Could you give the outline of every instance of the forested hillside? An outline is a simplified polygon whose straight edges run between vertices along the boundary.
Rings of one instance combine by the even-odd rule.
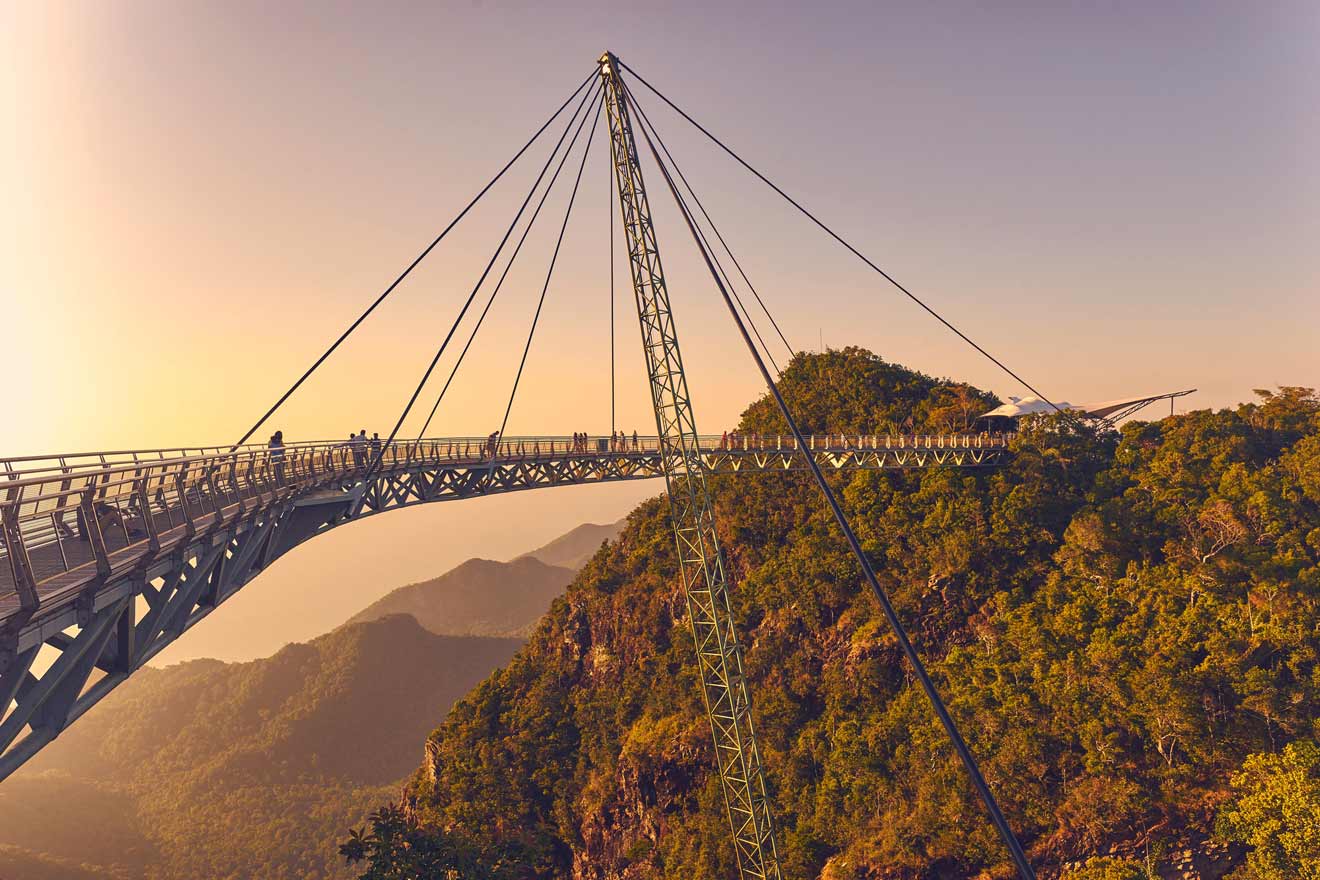
[[[1315,738],[1320,679],[1316,658],[1320,565],[1320,401],[1306,389],[1287,388],[1231,410],[1196,412],[1108,432],[1062,416],[1025,423],[1011,465],[997,470],[838,474],[841,499],[1006,812],[1045,876],[1098,852],[1118,855],[1089,869],[1093,876],[1136,878],[1165,851],[1211,833],[1247,756]],[[366,868],[397,858],[431,866],[461,864],[482,877],[679,878],[734,876],[720,788],[715,781],[665,504],[659,499],[636,509],[618,541],[593,557],[513,661],[460,702],[432,735],[399,813],[383,812],[375,830],[346,847]],[[720,529],[738,585],[735,594],[765,763],[770,773],[787,876],[802,878],[1008,877],[1005,855],[813,486],[800,476],[722,478],[713,485]],[[808,430],[885,431],[959,427],[990,398],[974,389],[930,379],[853,349],[795,358],[781,386]],[[773,408],[762,399],[743,415],[743,431],[782,432]]]

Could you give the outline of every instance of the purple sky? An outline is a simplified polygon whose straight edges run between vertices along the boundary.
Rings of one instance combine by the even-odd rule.
[[[10,4],[0,11],[0,48],[14,88],[0,94],[13,134],[0,143],[0,191],[7,193],[0,279],[8,333],[0,357],[10,388],[0,439],[5,454],[115,445],[221,442],[235,437],[422,247],[610,48],[948,317],[1051,396],[1077,402],[1198,386],[1187,407],[1230,405],[1276,383],[1320,385],[1320,50],[1320,7],[1313,3],[763,4],[352,4],[124,2]],[[639,91],[643,101],[795,346],[862,344],[895,361],[1011,395],[1024,392]],[[280,417],[292,439],[388,429],[536,171],[527,161]],[[599,139],[508,431],[518,433],[609,429],[605,162]],[[761,388],[653,170],[648,177],[701,429],[719,432]],[[563,207],[558,189],[434,432],[484,434],[497,425]],[[583,518],[616,516],[655,485],[609,502],[567,502],[542,519],[511,512],[512,534],[475,530],[444,559],[412,557],[382,575],[388,587],[480,551],[511,556]],[[620,424],[647,431],[651,421],[632,317],[620,312]],[[433,524],[455,511],[393,515]]]

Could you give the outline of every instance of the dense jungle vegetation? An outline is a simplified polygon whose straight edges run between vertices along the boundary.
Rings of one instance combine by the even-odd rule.
[[[1112,431],[1064,415],[1024,421],[1011,464],[1000,469],[854,473],[832,477],[873,562],[1004,808],[1042,874],[1125,880],[1142,877],[1163,851],[1217,834],[1252,846],[1240,877],[1320,877],[1320,759],[1315,744],[1320,696],[1320,400],[1311,389],[1287,387],[1230,410],[1194,412]],[[397,806],[384,809],[342,849],[369,877],[462,876],[590,879],[735,877],[663,498],[637,508],[620,537],[593,557],[515,659],[459,703],[426,742],[426,758]],[[770,775],[787,877],[833,879],[1011,876],[1002,848],[813,485],[795,475],[714,480],[717,517],[731,570],[762,751]],[[993,398],[969,386],[935,380],[856,349],[796,357],[783,376],[781,389],[808,431],[936,431],[965,427]],[[785,431],[769,400],[748,408],[739,430],[769,434]]]

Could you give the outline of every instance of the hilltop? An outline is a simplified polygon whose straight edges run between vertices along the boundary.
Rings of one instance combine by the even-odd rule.
[[[391,614],[409,614],[430,631],[450,635],[475,635],[525,638],[556,596],[560,595],[582,565],[599,550],[603,543],[619,535],[623,522],[602,525],[585,523],[542,547],[507,562],[471,558],[440,577],[396,589],[354,616],[349,622],[373,620]]]
[[[546,564],[532,557],[521,557],[510,562],[470,559],[445,574],[430,580],[396,589],[355,615],[349,622],[363,622],[394,614],[408,614],[430,631],[443,634],[495,636],[525,638],[540,617],[574,577],[575,570]]]
[[[1117,852],[1107,877],[1141,877],[1137,859],[1205,838],[1246,757],[1313,736],[1320,707],[1316,634],[1320,600],[1320,400],[1307,389],[1288,388],[1232,410],[1196,412],[1112,431],[1063,416],[1025,422],[1009,466],[993,471],[862,472],[832,476],[865,546],[1015,828],[1045,877],[1095,853]],[[659,498],[633,511],[618,541],[590,560],[513,660],[462,700],[431,735],[398,813],[382,820],[411,844],[408,859],[475,859],[483,876],[624,880],[735,875],[698,687],[666,506]],[[832,879],[1007,876],[1003,851],[812,485],[799,474],[713,481],[717,520],[737,586],[734,595],[787,876]],[[853,349],[795,357],[780,387],[809,430],[934,430],[955,426],[991,396],[964,385],[941,382]],[[783,431],[771,404],[761,399],[744,413],[742,431]]]
[[[603,543],[616,539],[624,527],[625,520],[606,524],[584,523],[537,549],[525,554],[521,558],[532,557],[548,565],[567,568],[577,572],[600,548]]]

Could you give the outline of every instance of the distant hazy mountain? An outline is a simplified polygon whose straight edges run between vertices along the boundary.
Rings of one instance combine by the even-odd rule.
[[[351,877],[336,855],[334,843],[379,800],[390,798],[420,758],[420,743],[459,697],[513,655],[521,640],[441,636],[425,630],[410,616],[397,615],[345,626],[308,644],[289,645],[272,657],[242,665],[200,660],[162,669],[144,668],[0,788],[0,880],[142,877],[158,880],[258,877],[268,880]]]
[[[438,634],[510,637],[526,637],[557,595],[561,594],[584,563],[598,550],[603,542],[618,536],[621,522],[606,525],[584,524],[540,548],[506,563],[473,558],[435,579],[398,588],[354,616],[350,622],[374,620],[389,614],[411,614],[425,628]]]
[[[438,578],[396,589],[354,616],[349,623],[373,620],[392,614],[409,614],[430,631],[443,634],[524,637],[574,577],[575,570],[545,564],[533,557],[522,557],[510,563],[472,558]]]
[[[585,523],[579,526],[564,535],[519,558],[533,557],[549,565],[559,566],[578,571],[599,550],[603,542],[614,540],[619,536],[626,521],[622,519],[616,522],[608,524]]]

